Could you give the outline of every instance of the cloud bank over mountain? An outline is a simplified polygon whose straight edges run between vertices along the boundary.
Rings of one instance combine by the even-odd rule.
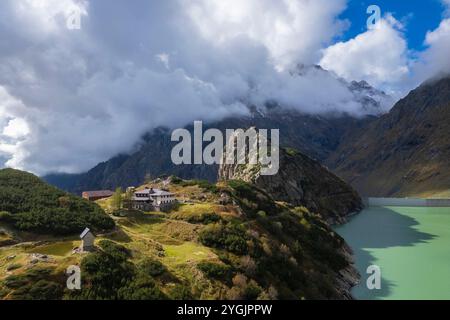
[[[348,79],[363,79],[375,86],[390,90],[394,89],[391,85],[401,83],[408,76],[409,70],[407,53],[408,49],[407,43],[402,34],[402,30],[403,26],[392,16],[388,15],[379,22],[372,28],[350,40],[346,42],[339,42],[325,49],[320,65],[327,69],[332,70],[342,77]]]
[[[444,55],[450,53],[448,20],[444,20],[439,28],[429,33],[426,40],[429,48],[413,61],[408,58],[407,44],[395,19],[385,18],[376,30],[368,31],[347,42],[336,42],[350,23],[338,17],[346,8],[346,0],[261,0],[231,1],[209,0],[134,1],[82,0],[5,0],[0,2],[0,33],[4,41],[0,42],[0,159],[6,159],[6,165],[44,174],[50,172],[80,172],[120,152],[128,152],[144,133],[158,126],[179,127],[196,120],[217,120],[229,115],[246,113],[248,104],[262,105],[267,101],[275,100],[284,106],[310,113],[347,112],[358,115],[363,112],[360,104],[338,76],[351,80],[367,80],[388,90],[402,92],[410,88],[399,85],[403,79],[424,78],[449,67]],[[81,30],[67,29],[67,21],[75,11],[81,12]],[[297,70],[297,65],[313,65],[321,62],[332,74],[311,67],[293,76],[291,70]],[[390,45],[389,54],[380,46]]]

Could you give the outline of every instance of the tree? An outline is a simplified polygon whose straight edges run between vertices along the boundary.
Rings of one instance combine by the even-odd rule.
[[[127,209],[127,210],[131,210],[132,208],[132,199],[134,192],[132,188],[128,188],[125,194],[125,196],[123,200],[123,207]]]
[[[94,231],[111,230],[114,226],[114,221],[108,216],[104,212],[99,205],[77,196],[69,194],[46,183],[36,176],[27,172],[11,169],[2,169],[0,172],[0,220],[19,230],[42,234],[63,235],[67,235],[78,234],[87,227]]]
[[[112,209],[115,211],[122,209],[123,200],[122,197],[122,190],[119,186],[119,188],[117,188],[112,197],[111,202]]]

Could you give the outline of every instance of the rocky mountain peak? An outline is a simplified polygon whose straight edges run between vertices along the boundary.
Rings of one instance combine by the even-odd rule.
[[[352,188],[343,181],[317,162],[295,150],[282,148],[280,151],[280,167],[277,175],[261,175],[261,165],[223,164],[219,166],[218,180],[240,180],[251,183],[264,190],[276,200],[287,203],[294,206],[303,206],[314,212],[319,214],[326,220],[331,223],[341,223],[345,221],[347,216],[362,209],[363,205],[360,197]]]

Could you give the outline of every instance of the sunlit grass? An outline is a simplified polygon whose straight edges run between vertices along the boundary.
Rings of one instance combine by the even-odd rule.
[[[71,253],[73,248],[80,244],[79,243],[72,241],[65,241],[63,242],[58,242],[40,246],[35,247],[27,250],[28,253],[36,253],[45,255],[60,256],[65,256]]]
[[[217,256],[208,248],[196,243],[190,242],[186,242],[181,245],[168,245],[164,246],[166,256],[163,258],[163,262],[169,266],[174,267],[184,264],[197,263],[201,261],[208,260],[217,259]]]

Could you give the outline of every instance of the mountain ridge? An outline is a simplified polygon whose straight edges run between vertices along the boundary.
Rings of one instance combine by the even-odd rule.
[[[363,127],[377,118],[383,111],[384,106],[391,98],[383,92],[372,87],[367,82],[359,81],[348,82],[343,79],[337,79],[346,87],[353,96],[353,100],[361,105],[361,116],[352,115],[340,112],[317,114],[310,114],[281,106],[275,101],[268,101],[262,106],[248,105],[249,115],[237,117],[228,117],[218,121],[205,124],[205,128],[218,128],[219,130],[255,127],[263,129],[280,129],[280,142],[282,146],[296,149],[314,159],[318,160],[323,163],[338,147],[343,137],[356,128]],[[157,128],[144,135],[136,151],[127,155],[118,155],[104,162],[98,164],[87,172],[79,174],[50,174],[43,177],[47,182],[71,192],[79,194],[84,190],[93,189],[112,189],[118,186],[124,187],[141,184],[147,176],[169,175],[173,174],[186,179],[204,179],[215,182],[218,166],[205,166],[201,165],[177,166],[171,164],[170,152],[175,143],[171,143],[169,128]],[[306,73],[315,73],[330,77],[337,77],[319,66],[310,66],[298,65],[290,74],[294,77],[301,77]],[[187,125],[187,129],[192,132],[192,125]]]
[[[364,129],[358,129],[352,136],[347,136],[348,140],[346,144],[341,144],[334,154],[326,162],[334,171],[352,185],[365,196],[414,196],[427,197],[450,190],[450,121],[450,76],[438,80],[428,81],[412,91],[392,108],[390,112],[375,120]]]

